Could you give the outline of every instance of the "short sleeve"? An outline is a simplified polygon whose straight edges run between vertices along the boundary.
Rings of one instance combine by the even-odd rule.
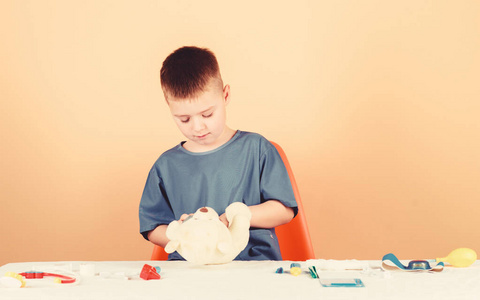
[[[270,200],[277,200],[287,207],[292,207],[296,216],[298,210],[289,175],[281,156],[273,145],[267,141],[268,144],[261,157],[261,166],[260,189],[262,198],[261,201],[264,202]]]
[[[165,191],[161,177],[154,165],[150,171],[147,179],[140,203],[139,211],[140,233],[148,240],[147,233],[158,226],[164,224],[168,224],[175,219],[172,209]]]

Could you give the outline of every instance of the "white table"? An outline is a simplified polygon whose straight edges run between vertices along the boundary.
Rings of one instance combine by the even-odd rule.
[[[7,272],[23,272],[32,270],[64,274],[74,274],[78,280],[73,284],[55,284],[52,278],[27,280],[26,288],[8,288],[0,287],[0,299],[132,299],[319,299],[480,299],[480,262],[463,269],[448,267],[439,273],[422,273],[386,272],[379,269],[380,261],[350,261],[345,263],[352,268],[359,268],[364,270],[323,270],[318,272],[321,278],[360,278],[365,284],[365,288],[327,288],[320,285],[318,279],[313,279],[306,272],[296,277],[289,274],[275,274],[275,270],[279,267],[289,270],[290,261],[234,262],[225,265],[197,266],[185,262],[151,261],[113,261],[111,262],[37,262],[11,263],[0,267],[0,277]],[[138,277],[144,263],[161,267],[161,279],[147,281]],[[96,276],[81,276],[79,272],[81,264],[94,264]],[[322,259],[299,263],[305,271],[309,265],[314,265],[318,269],[326,266]]]

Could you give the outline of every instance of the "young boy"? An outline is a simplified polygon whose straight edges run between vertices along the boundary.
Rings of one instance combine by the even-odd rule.
[[[216,58],[210,50],[194,47],[181,47],[168,56],[163,63],[160,74],[162,87],[166,101],[176,124],[187,140],[162,154],[155,163],[150,171],[140,203],[139,214],[141,234],[153,243],[164,247],[169,241],[165,234],[168,224],[175,219],[182,221],[199,208],[206,206],[211,207],[219,213],[221,221],[228,226],[224,211],[229,204],[235,202],[244,202],[252,212],[249,244],[237,257],[236,260],[282,260],[274,228],[288,222],[296,215],[297,207],[290,181],[284,164],[275,147],[267,140],[259,134],[233,130],[226,125],[226,107],[230,100],[230,86],[223,84]],[[169,255],[169,260],[184,259],[175,251]]]

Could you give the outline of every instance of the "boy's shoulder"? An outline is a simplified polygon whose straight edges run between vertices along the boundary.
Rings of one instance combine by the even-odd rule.
[[[246,131],[242,131],[238,130],[234,137],[231,139],[235,138],[237,142],[238,141],[246,142],[263,144],[265,143],[269,143],[269,141],[262,135],[258,133]]]
[[[253,132],[241,131],[238,140],[243,142],[244,145],[252,147],[258,147],[259,151],[264,154],[268,150],[276,148],[270,142],[269,140],[262,135],[258,133]]]
[[[266,140],[266,138],[261,135],[261,134],[253,132],[245,131],[241,131],[239,129],[237,133],[239,137],[249,140],[253,140],[260,141]]]
[[[159,159],[169,157],[183,153],[182,152],[181,147],[182,149],[182,142],[169,149],[165,151],[160,155]]]
[[[159,167],[164,164],[175,159],[175,157],[181,154],[181,144],[177,144],[177,145],[167,150],[160,154],[160,155],[156,160],[154,164],[154,167]]]

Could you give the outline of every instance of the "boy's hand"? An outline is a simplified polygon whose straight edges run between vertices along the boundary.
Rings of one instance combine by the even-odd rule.
[[[219,220],[223,223],[224,223],[227,228],[229,225],[229,223],[226,217],[226,215],[224,212],[223,214],[219,216]]]

